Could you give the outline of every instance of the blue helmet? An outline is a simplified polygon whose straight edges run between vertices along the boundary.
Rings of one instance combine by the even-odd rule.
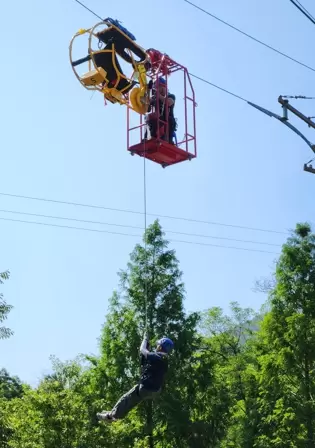
[[[157,84],[166,86],[166,79],[163,77],[157,77],[159,78],[154,81],[154,85],[158,85]]]
[[[166,337],[164,337],[157,341],[157,345],[160,346],[165,353],[170,353],[174,347],[174,344],[172,340]]]

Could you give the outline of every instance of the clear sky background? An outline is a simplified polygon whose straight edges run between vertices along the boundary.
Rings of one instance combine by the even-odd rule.
[[[126,150],[126,109],[115,104],[105,107],[101,94],[91,95],[76,81],[69,63],[68,48],[71,37],[78,29],[92,26],[98,20],[72,0],[2,2],[0,6],[1,26],[0,115],[1,131],[0,192],[97,205],[143,212],[143,159],[130,156]],[[149,223],[160,215],[164,215],[281,231],[292,229],[298,221],[313,221],[315,177],[303,171],[303,164],[313,156],[307,145],[289,129],[238,100],[197,80],[193,80],[197,99],[198,158],[164,170],[151,162],[147,162],[147,178]],[[107,312],[108,300],[118,283],[117,271],[125,267],[133,247],[141,238],[141,229],[73,223],[1,212],[0,218],[18,219],[126,233],[130,236],[66,229],[0,220],[1,242],[0,270],[11,270],[11,278],[1,289],[9,303],[14,306],[7,323],[15,332],[14,337],[0,343],[1,365],[33,385],[51,368],[49,357],[52,353],[64,360],[73,358],[80,353],[98,353],[97,341]],[[137,37],[137,42],[145,48],[153,47],[167,53],[194,73],[281,115],[282,111],[276,99],[281,94],[314,96],[314,73],[270,51],[193,8],[181,0],[153,2],[147,2],[145,14],[129,1],[109,2],[86,0],[86,5],[102,16],[118,18]],[[270,274],[281,247],[179,235],[166,232],[169,239],[271,251],[264,253],[171,241],[183,270],[187,293],[185,305],[188,311],[219,305],[227,311],[229,302],[236,299],[241,305],[259,309],[266,297],[252,291],[254,280]],[[315,66],[311,44],[314,40],[315,27],[286,0],[257,2],[248,0],[198,0],[198,5],[271,45],[310,65]],[[33,201],[0,195],[0,209],[143,227],[143,215]],[[161,218],[162,227],[168,231],[256,241],[281,245],[286,240],[286,234],[275,234],[179,220]],[[310,140],[315,141],[315,133],[293,116],[291,120]],[[301,100],[295,104],[309,115],[315,115],[315,102]],[[311,0],[303,0],[304,6],[315,14]],[[180,117],[180,100],[176,109]]]

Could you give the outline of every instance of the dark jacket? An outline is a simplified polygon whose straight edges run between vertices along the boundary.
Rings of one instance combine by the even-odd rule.
[[[144,362],[140,383],[148,390],[157,391],[163,386],[165,376],[168,370],[168,358],[166,354],[159,352],[149,352]]]

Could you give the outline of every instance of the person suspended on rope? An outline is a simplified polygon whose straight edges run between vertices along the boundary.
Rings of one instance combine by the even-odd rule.
[[[159,112],[157,115],[157,98],[156,83],[152,83],[152,92],[148,114],[146,120],[152,138],[157,138],[157,129],[159,124],[159,137],[164,140],[167,140],[169,143],[174,144],[174,138],[176,138],[175,132],[177,129],[177,123],[174,114],[174,110],[176,98],[175,95],[167,91],[166,82],[165,78],[161,77],[160,76],[158,84],[159,94],[158,92],[159,106]],[[166,124],[168,118],[168,135],[166,135]]]
[[[111,422],[122,419],[134,408],[143,401],[149,399],[155,399],[161,391],[168,368],[168,356],[175,346],[171,339],[164,337],[157,342],[157,346],[155,351],[150,351],[148,338],[145,334],[145,336],[140,347],[140,351],[143,362],[141,378],[138,383],[133,388],[120,398],[111,411],[103,411],[97,414],[97,418],[102,421]]]

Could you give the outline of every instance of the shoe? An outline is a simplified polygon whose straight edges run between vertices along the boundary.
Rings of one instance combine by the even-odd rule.
[[[107,421],[105,422],[111,423],[116,420],[111,416],[111,412],[109,411],[104,411],[100,413],[97,413],[97,418],[102,421]]]

